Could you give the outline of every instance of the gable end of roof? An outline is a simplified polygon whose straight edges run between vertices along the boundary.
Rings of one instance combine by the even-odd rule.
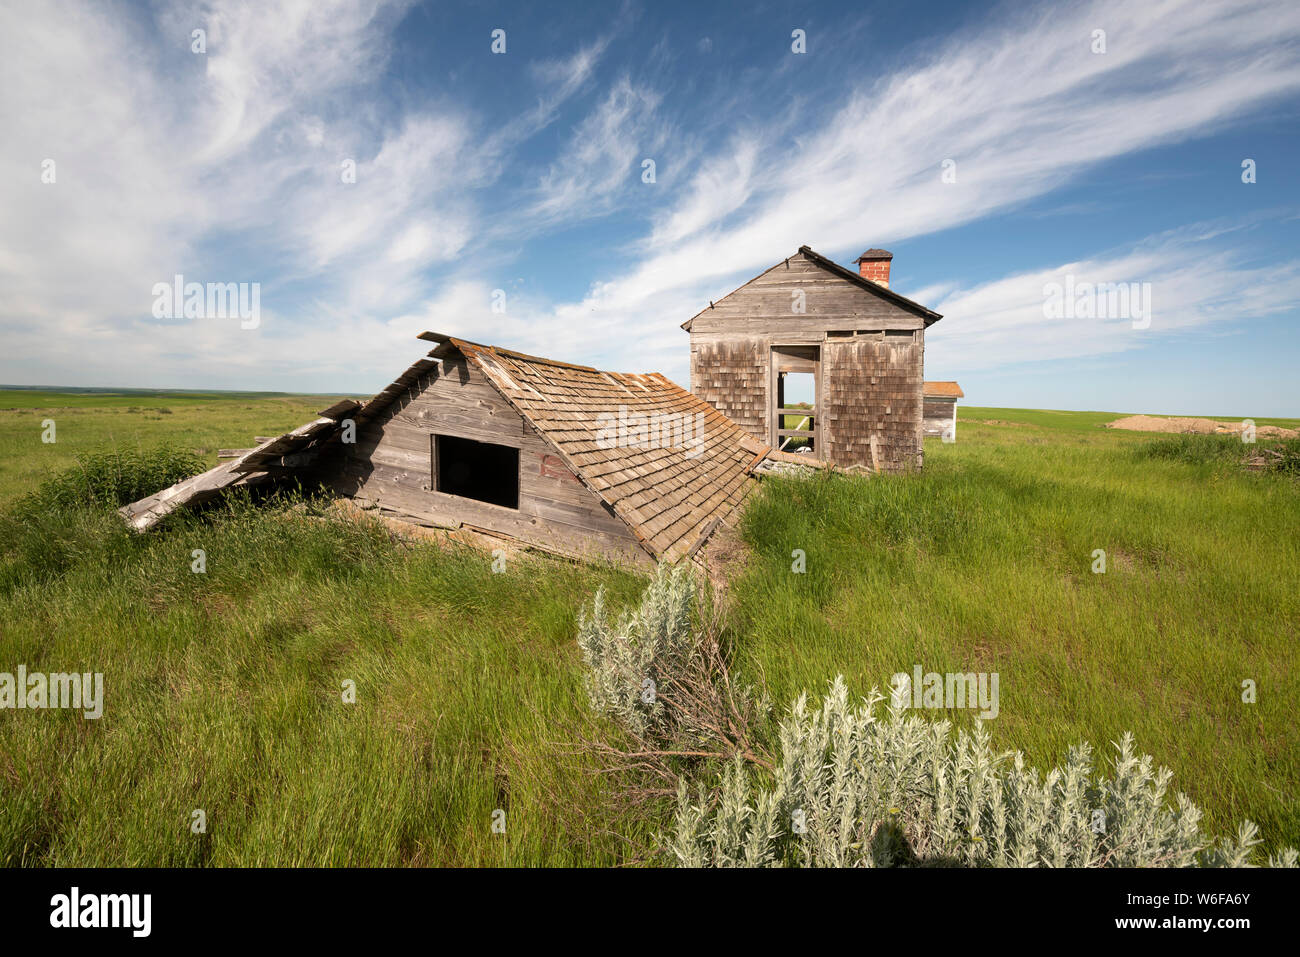
[[[811,261],[834,274],[895,304],[923,318],[926,328],[943,318],[942,315],[888,288],[871,281],[827,258],[805,245],[799,248],[799,252],[803,254]]]
[[[921,317],[926,327],[943,318],[940,314],[886,287],[873,282],[817,253],[806,245],[799,247],[796,254],[802,254],[810,261],[859,287],[869,291]],[[709,305],[680,325],[683,330],[690,332],[694,320],[716,305],[712,300]],[[723,301],[740,289],[781,265],[776,263],[723,297]],[[872,258],[872,254],[879,254],[876,258],[893,257],[886,250],[870,249],[858,259]]]
[[[420,338],[438,343],[442,357],[460,352],[553,450],[568,469],[624,524],[652,557],[669,562],[692,556],[714,528],[744,502],[754,485],[752,454],[745,446],[745,432],[705,401],[658,373],[638,374],[609,372],[475,343],[435,333],[423,333]],[[629,441],[608,442],[608,429],[630,422]],[[689,433],[689,444],[672,444]]]

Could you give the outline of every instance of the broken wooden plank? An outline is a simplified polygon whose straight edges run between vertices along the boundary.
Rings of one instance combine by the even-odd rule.
[[[237,464],[234,470],[242,472],[269,471],[290,471],[308,468],[316,463],[319,457],[318,453],[314,450],[306,452],[294,452],[270,460],[247,461]]]
[[[234,471],[237,460],[219,466],[209,471],[185,480],[144,499],[121,508],[119,512],[131,527],[138,531],[146,530],[180,506],[204,501],[224,489],[242,481],[247,484],[253,477]]]
[[[776,461],[822,469],[832,468],[831,464],[824,461],[809,453],[805,454],[791,453],[773,449],[765,456],[769,460]]]
[[[722,516],[717,516],[708,523],[698,537],[685,553],[683,557],[688,560],[693,558],[700,548],[705,544],[722,521]]]
[[[293,455],[316,439],[324,437],[338,429],[338,420],[323,416],[288,433],[268,440],[257,447],[208,471],[181,481],[166,489],[118,509],[125,521],[135,530],[144,531],[178,508],[201,503],[232,486],[256,484],[278,475],[289,474],[303,465],[291,464]],[[361,407],[355,400],[346,400],[326,410],[336,415],[344,415]]]
[[[343,399],[323,410],[318,414],[322,417],[331,419],[337,421],[357,411],[362,407],[359,401],[352,399]]]

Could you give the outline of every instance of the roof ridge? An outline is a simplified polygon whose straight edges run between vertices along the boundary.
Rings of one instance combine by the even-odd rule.
[[[462,345],[492,353],[503,357],[596,373],[603,371],[591,366],[533,355],[494,345],[481,343],[431,331],[426,331],[419,334],[417,338],[442,344],[447,343],[455,344],[458,348]]]
[[[910,309],[919,310],[927,320],[926,327],[943,318],[942,315],[886,286],[881,285],[863,277],[813,250],[807,245],[799,246],[799,252],[807,256],[815,263],[853,282],[863,288],[867,289]]]
[[[903,307],[919,311],[926,320],[926,327],[944,317],[927,307],[891,289],[868,280],[813,250],[805,244],[800,246],[794,255],[804,254],[815,264],[826,268],[861,287],[877,293]],[[779,267],[784,263],[788,265],[790,257],[786,257],[735,288],[718,300],[712,301],[693,316],[680,324],[680,328],[690,331],[690,326],[696,319],[746,286]],[[892,254],[884,250],[872,249],[864,253],[863,257],[876,253],[887,253],[892,260]]]

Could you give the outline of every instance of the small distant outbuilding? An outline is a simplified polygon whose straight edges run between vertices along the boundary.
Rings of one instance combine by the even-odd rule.
[[[956,441],[956,414],[957,400],[964,397],[964,393],[956,381],[926,381],[923,387],[923,435],[949,436],[949,441]]]

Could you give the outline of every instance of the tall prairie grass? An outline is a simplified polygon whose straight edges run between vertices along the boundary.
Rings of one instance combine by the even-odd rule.
[[[0,414],[0,447],[21,450],[0,503],[0,670],[104,672],[106,701],[99,721],[68,711],[0,711],[0,864],[55,865],[607,865],[646,859],[657,824],[622,817],[598,769],[568,746],[591,719],[582,685],[576,614],[604,584],[611,609],[635,601],[645,579],[624,569],[521,556],[494,575],[491,556],[460,546],[399,540],[381,523],[340,519],[303,495],[231,496],[199,514],[180,513],[146,536],[127,531],[112,505],[185,467],[198,428],[207,446],[248,444],[253,422],[278,400],[239,400],[235,412],[193,404],[146,426],[116,407],[103,413],[118,432],[183,449],[89,472],[75,458],[123,443],[93,440],[93,405],[59,435],[83,435],[52,469],[37,438],[40,413]],[[1269,850],[1300,841],[1300,736],[1296,731],[1300,482],[1283,472],[1251,473],[1213,447],[1097,428],[1105,414],[962,409],[956,446],[931,441],[923,473],[884,479],[765,480],[742,525],[748,556],[726,595],[735,668],[781,703],[842,673],[858,695],[910,669],[1000,672],[1000,716],[990,724],[994,748],[1020,748],[1040,767],[1059,765],[1069,746],[1087,739],[1102,749],[1128,729],[1207,813],[1206,831],[1223,835],[1244,817],[1257,821]],[[806,573],[791,572],[793,549],[806,551]],[[1106,551],[1106,574],[1092,573],[1095,549]],[[205,811],[207,833],[192,832],[193,811]],[[492,832],[493,811],[505,811],[506,834]],[[1241,702],[1245,680],[1257,687],[1256,704]],[[343,702],[344,682],[355,682],[356,703]],[[205,553],[206,572],[192,571],[196,549]]]

